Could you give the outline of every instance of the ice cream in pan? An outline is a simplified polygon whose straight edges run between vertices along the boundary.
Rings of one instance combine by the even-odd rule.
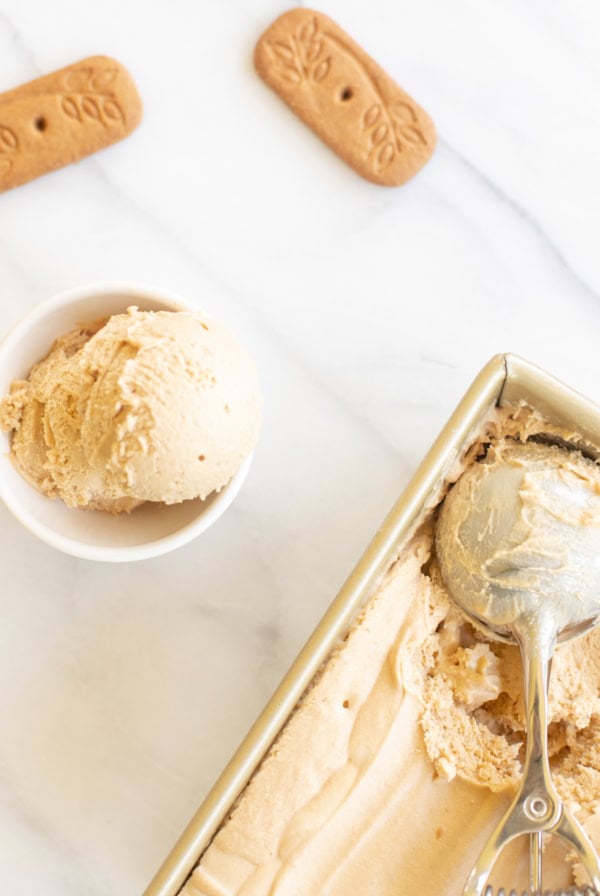
[[[452,482],[441,483],[430,507],[350,629],[322,669],[202,857],[182,891],[185,896],[396,896],[454,896],[462,892],[470,871],[490,833],[511,802],[523,770],[525,730],[521,662],[516,645],[490,639],[448,598],[434,546],[439,504]],[[600,629],[559,645],[553,660],[548,713],[550,761],[556,789],[597,847],[600,843]],[[450,478],[454,480],[485,458],[488,464],[512,446],[543,434],[559,441],[571,437],[526,407],[496,409]],[[544,856],[544,888],[557,889],[586,881],[581,867],[558,838],[548,838]],[[582,506],[564,526],[597,526],[600,503],[600,469],[574,453],[572,468],[561,472],[561,487],[585,471],[591,485]],[[529,851],[523,838],[506,847],[492,873],[491,884],[525,891],[529,882]],[[554,520],[552,502],[542,510],[545,545],[557,544],[561,561],[565,530]],[[535,474],[529,482],[532,513],[537,513]]]
[[[145,501],[171,503],[206,497],[229,481],[256,444],[259,422],[259,389],[255,364],[221,323],[199,312],[142,311],[132,307],[122,314],[77,328],[57,339],[46,357],[33,367],[27,379],[16,381],[0,404],[1,429],[12,432],[11,454],[16,467],[31,484],[50,497],[60,497],[67,505],[113,512],[129,511]]]

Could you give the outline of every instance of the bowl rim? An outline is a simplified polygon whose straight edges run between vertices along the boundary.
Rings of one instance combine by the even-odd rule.
[[[62,535],[38,520],[8,488],[4,477],[0,474],[0,498],[9,511],[28,531],[53,548],[80,559],[107,562],[130,562],[158,557],[186,544],[213,525],[232,503],[246,478],[254,456],[254,450],[244,460],[238,470],[225,486],[213,495],[209,506],[200,510],[197,516],[173,532],[150,541],[125,546],[99,545]],[[140,282],[122,281],[101,281],[79,287],[68,288],[35,305],[7,332],[0,342],[0,359],[15,348],[28,332],[47,316],[71,304],[100,297],[104,295],[132,300],[124,306],[135,305],[135,298],[164,303],[167,309],[187,311],[200,310],[196,304],[174,292]]]

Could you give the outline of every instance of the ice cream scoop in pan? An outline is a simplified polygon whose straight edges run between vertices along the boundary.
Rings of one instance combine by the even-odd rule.
[[[442,506],[436,532],[436,549],[444,582],[456,603],[493,638],[518,643],[523,663],[527,726],[527,739],[522,783],[515,798],[484,847],[466,883],[463,896],[493,896],[494,890],[486,883],[493,865],[504,846],[521,834],[530,834],[530,893],[542,895],[542,838],[545,833],[558,835],[570,845],[589,876],[592,887],[567,892],[595,895],[600,889],[600,861],[582,826],[566,807],[552,783],[547,746],[549,672],[556,641],[578,636],[600,620],[600,467],[577,452],[561,447],[534,443],[518,444],[507,441],[481,462],[472,465],[451,490]]]

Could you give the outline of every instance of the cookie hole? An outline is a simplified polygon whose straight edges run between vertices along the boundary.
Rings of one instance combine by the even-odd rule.
[[[348,709],[350,705],[349,700],[345,699],[342,704],[343,708]]]
[[[203,454],[199,454],[198,457],[198,461],[203,462],[205,459],[205,455]]]
[[[44,132],[47,128],[48,124],[46,118],[42,116],[38,116],[34,121],[34,126],[38,132]]]
[[[340,99],[342,102],[346,102],[352,99],[354,95],[352,88],[347,86],[348,87],[344,87],[340,93]]]

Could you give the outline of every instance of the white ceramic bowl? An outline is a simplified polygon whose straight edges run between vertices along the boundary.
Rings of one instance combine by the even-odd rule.
[[[13,466],[9,458],[10,440],[8,434],[0,432],[0,497],[18,520],[31,532],[49,545],[76,557],[101,561],[133,561],[161,555],[190,541],[214,523],[233,501],[247,474],[252,457],[248,457],[232,480],[218,493],[214,493],[205,500],[192,500],[173,505],[146,503],[130,514],[113,515],[103,512],[69,508],[59,499],[53,500],[41,494],[24,480]],[[142,310],[195,310],[196,306],[172,294],[141,285],[106,283],[68,290],[37,306],[11,331],[0,346],[0,396],[5,395],[14,379],[26,377],[33,364],[46,355],[55,339],[79,324],[124,311],[129,305],[136,305]]]

